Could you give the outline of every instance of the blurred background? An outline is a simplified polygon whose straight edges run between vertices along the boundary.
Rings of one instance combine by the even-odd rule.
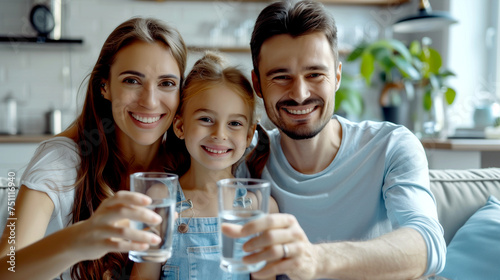
[[[474,138],[485,138],[485,128],[494,126],[500,110],[497,104],[500,64],[497,58],[499,18],[499,2],[494,0],[469,1],[465,0],[323,0],[327,10],[334,16],[338,28],[340,60],[343,64],[342,92],[338,94],[337,112],[352,120],[388,120],[405,125],[423,139]],[[0,139],[0,172],[4,173],[27,161],[40,141],[65,128],[73,121],[81,107],[86,85],[85,77],[89,74],[104,40],[117,25],[134,16],[149,16],[161,19],[178,28],[191,50],[189,58],[188,71],[203,49],[212,48],[225,52],[233,64],[239,65],[250,77],[251,61],[249,49],[250,35],[257,15],[270,1],[162,1],[128,0],[0,0],[0,133],[17,136]],[[34,6],[39,4],[47,6],[54,21],[54,28],[49,34],[42,34],[33,27],[30,15]],[[374,69],[363,69],[360,62],[370,58]],[[385,107],[400,107],[392,119]],[[424,4],[428,6],[424,16],[432,19],[420,22]],[[48,19],[43,19],[42,26],[50,23]],[[380,65],[375,59],[384,57]],[[415,23],[406,20],[412,17]]]

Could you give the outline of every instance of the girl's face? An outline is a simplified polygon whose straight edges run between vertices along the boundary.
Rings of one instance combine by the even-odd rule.
[[[181,116],[176,117],[174,121],[174,129],[176,134],[179,138],[184,139],[188,152],[190,153],[192,164],[196,162],[208,169],[213,170],[221,170],[229,168],[241,158],[251,141],[255,127],[251,122],[251,117],[253,113],[253,108],[246,104],[241,97],[230,88],[221,84],[199,93],[187,101]]]
[[[180,71],[177,63],[168,47],[160,43],[135,42],[120,50],[116,56],[115,60],[111,67],[109,81],[103,81],[104,85],[101,91],[105,98],[111,101],[113,118],[116,124],[117,139],[122,146],[139,145],[143,146],[150,145],[158,141],[171,124],[179,103],[179,95]]]

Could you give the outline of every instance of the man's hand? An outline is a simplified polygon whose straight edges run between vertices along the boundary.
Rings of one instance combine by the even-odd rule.
[[[281,274],[286,274],[292,279],[315,279],[319,268],[319,259],[318,248],[314,245],[310,243],[305,233],[294,216],[287,214],[269,214],[266,217],[252,221],[243,226],[222,224],[222,233],[235,239],[251,235],[260,234],[247,241],[242,248],[247,252],[255,252],[243,258],[243,261],[247,263],[255,263],[266,260],[267,262],[266,266],[261,270],[251,274],[256,278],[265,278]],[[284,257],[285,253],[284,244],[288,250],[285,259]]]

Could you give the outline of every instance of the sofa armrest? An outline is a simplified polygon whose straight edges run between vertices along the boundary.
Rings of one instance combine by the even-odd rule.
[[[430,170],[429,173],[431,190],[435,196],[437,207],[439,220],[444,230],[444,237],[448,245],[458,229],[463,226],[468,219],[481,207],[485,204],[490,194],[500,199],[500,168],[485,168],[483,169],[455,170]]]

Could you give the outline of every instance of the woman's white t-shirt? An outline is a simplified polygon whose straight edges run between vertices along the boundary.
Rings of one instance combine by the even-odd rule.
[[[80,158],[77,145],[74,141],[66,137],[55,137],[40,143],[40,144],[24,172],[21,178],[21,185],[25,185],[29,189],[40,191],[46,193],[50,198],[54,204],[54,209],[44,236],[47,236],[64,228],[71,224],[72,218],[72,211],[75,194],[75,190],[74,186],[77,176],[77,171],[80,165]],[[63,279],[70,279],[69,269],[63,273]]]

